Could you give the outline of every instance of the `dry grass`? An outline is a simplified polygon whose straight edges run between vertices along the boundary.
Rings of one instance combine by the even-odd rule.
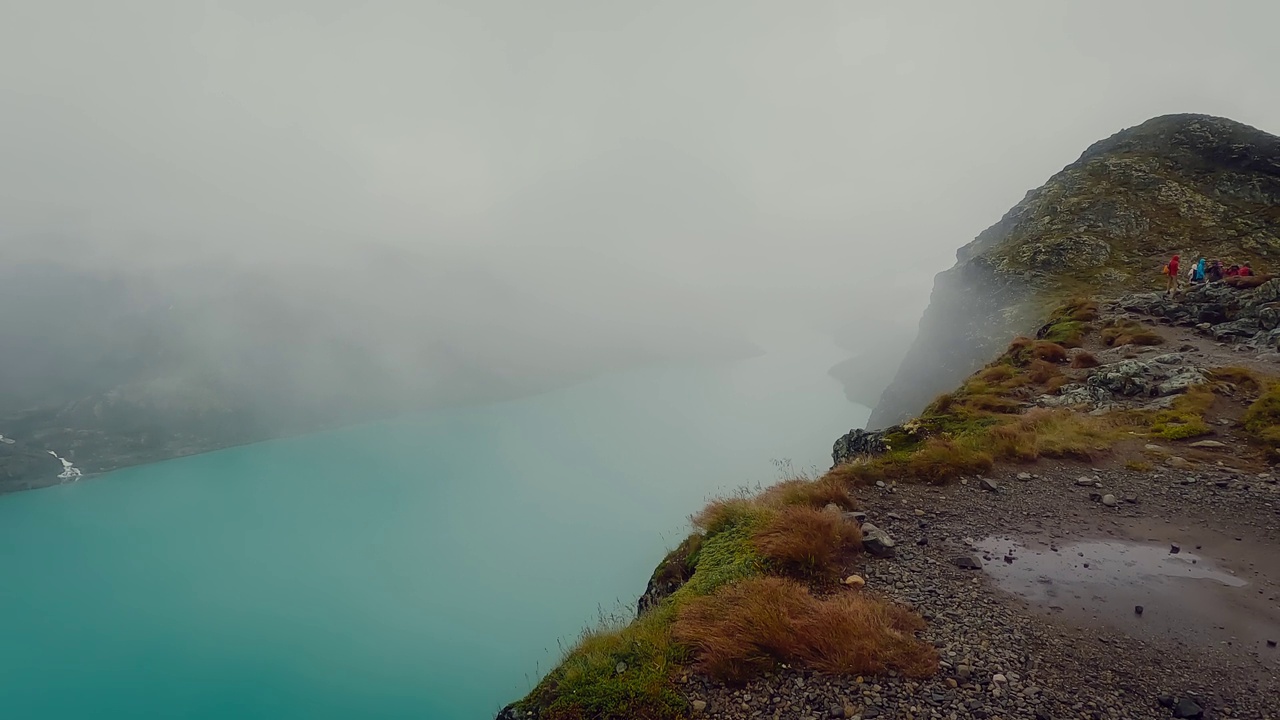
[[[1209,372],[1209,376],[1214,382],[1227,385],[1223,389],[1231,392],[1242,391],[1250,393],[1258,393],[1264,389],[1264,380],[1251,370],[1243,367],[1231,366],[1213,369]]]
[[[839,562],[861,549],[862,532],[856,524],[845,521],[840,514],[801,505],[792,505],[778,512],[766,525],[756,532],[752,539],[755,548],[770,566],[785,574],[804,579],[818,580],[829,579],[839,574]]]
[[[802,506],[816,508],[823,508],[829,504],[833,504],[843,510],[855,510],[860,506],[845,485],[829,478],[810,479],[797,477],[785,480],[764,490],[756,500],[767,507],[778,508],[793,506]]]
[[[766,577],[750,579],[724,587],[711,596],[694,599],[681,607],[672,630],[673,638],[691,648],[700,669],[718,680],[738,683],[783,664],[797,665],[826,673],[849,674],[878,674],[893,670],[911,677],[926,677],[938,671],[938,656],[933,647],[913,635],[924,627],[922,619],[904,609],[859,593],[845,592],[826,599],[814,598],[802,584],[786,579]]]
[[[1110,347],[1131,346],[1152,346],[1165,343],[1165,339],[1153,330],[1146,326],[1131,320],[1115,320],[1102,329],[1101,337],[1104,344]]]
[[[1027,369],[1026,374],[1030,381],[1037,384],[1045,384],[1062,375],[1058,367],[1050,362],[1041,359],[1033,360]]]
[[[1121,419],[1087,415],[1064,409],[1035,408],[1022,415],[1012,422],[995,427],[990,432],[991,451],[999,460],[1032,461],[1042,457],[1092,459],[1109,448],[1127,427]]]
[[[1094,354],[1086,351],[1078,352],[1072,359],[1070,366],[1077,369],[1082,369],[1093,368],[1099,366],[1100,362]]]

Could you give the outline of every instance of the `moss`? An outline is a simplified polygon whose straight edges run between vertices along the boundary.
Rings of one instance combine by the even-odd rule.
[[[772,515],[762,512],[756,515],[744,516],[739,521],[704,540],[697,561],[693,577],[672,597],[677,601],[689,596],[705,595],[730,582],[759,574],[762,570],[762,559],[751,541],[755,532],[766,524]]]
[[[1074,320],[1066,320],[1052,324],[1048,327],[1043,336],[1044,340],[1055,343],[1067,348],[1076,348],[1082,345],[1088,326],[1085,322]]]
[[[576,646],[568,652],[561,664],[540,682],[526,699],[516,705],[521,709],[536,708],[545,720],[671,720],[687,716],[688,702],[674,689],[673,675],[688,659],[688,650],[672,641],[670,628],[675,616],[676,606],[670,600],[627,625],[611,623],[584,634]]]
[[[1179,440],[1211,434],[1212,430],[1204,419],[1204,415],[1214,403],[1215,397],[1211,388],[1204,386],[1198,386],[1191,388],[1175,400],[1170,408],[1156,413],[1151,424],[1151,431],[1159,437],[1170,440]]]
[[[1242,418],[1242,423],[1246,432],[1268,445],[1273,459],[1280,453],[1280,383],[1271,383],[1247,409]]]

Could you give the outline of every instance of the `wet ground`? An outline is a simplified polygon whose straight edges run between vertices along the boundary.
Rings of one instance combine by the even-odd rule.
[[[1030,538],[990,537],[974,545],[982,553],[984,568],[1003,589],[1022,597],[1033,606],[1073,622],[1106,624],[1138,638],[1160,636],[1192,646],[1219,645],[1257,658],[1267,665],[1280,666],[1280,651],[1267,642],[1280,640],[1280,609],[1276,587],[1254,561],[1241,560],[1230,566],[1210,556],[1211,548],[1223,541],[1148,542],[1110,538],[1072,541],[1048,541]],[[1267,563],[1274,562],[1275,551],[1269,548],[1264,557]],[[1170,536],[1169,527],[1158,534],[1145,527],[1149,535]],[[1133,529],[1142,538],[1144,528]]]

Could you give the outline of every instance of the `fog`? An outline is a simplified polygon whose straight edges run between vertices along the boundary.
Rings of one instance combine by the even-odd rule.
[[[412,405],[406,386],[452,401],[515,393],[638,362],[740,355],[774,328],[804,328],[836,337],[852,351],[910,336],[935,274],[953,263],[955,250],[1097,139],[1161,113],[1221,114],[1271,131],[1280,130],[1280,100],[1270,76],[1280,61],[1273,35],[1280,7],[1270,2],[1055,3],[419,2],[313,0],[40,2],[0,1],[0,242],[9,330],[24,339],[4,350],[6,393],[38,405],[45,390],[65,401],[106,382],[68,383],[110,366],[114,383],[136,380],[138,338],[165,326],[163,375],[204,363],[233,385],[241,372],[259,373],[244,392],[257,396],[266,381],[291,403],[313,395],[357,404],[366,391]],[[101,348],[124,338],[130,351],[104,360]],[[355,376],[377,376],[377,391],[349,385]],[[83,343],[68,342],[64,328],[74,320]]]

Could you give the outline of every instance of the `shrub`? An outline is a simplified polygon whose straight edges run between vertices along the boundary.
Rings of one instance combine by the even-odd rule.
[[[878,674],[893,670],[910,677],[926,677],[938,671],[937,651],[912,634],[924,628],[923,620],[908,611],[860,593],[844,592],[823,600],[814,597],[801,584],[788,579],[761,577],[733,584],[710,596],[692,600],[681,607],[673,628],[673,638],[690,647],[699,667],[714,679],[736,683],[785,663],[833,674]]]
[[[1165,342],[1164,338],[1146,326],[1131,320],[1116,320],[1102,330],[1101,336],[1105,346],[1116,347],[1131,345],[1146,346],[1158,345]]]
[[[999,383],[1011,379],[1017,374],[1017,370],[1012,366],[1005,364],[996,364],[986,368],[978,373],[978,378],[987,383]]]
[[[807,579],[825,579],[834,576],[839,571],[838,560],[860,549],[862,534],[857,524],[845,521],[840,514],[803,506],[791,506],[782,510],[766,525],[756,532],[752,539],[756,550],[766,562],[784,573]]]
[[[1072,321],[1086,322],[1096,320],[1099,316],[1099,305],[1091,299],[1078,297],[1069,300],[1054,310],[1051,316],[1053,322]]]

